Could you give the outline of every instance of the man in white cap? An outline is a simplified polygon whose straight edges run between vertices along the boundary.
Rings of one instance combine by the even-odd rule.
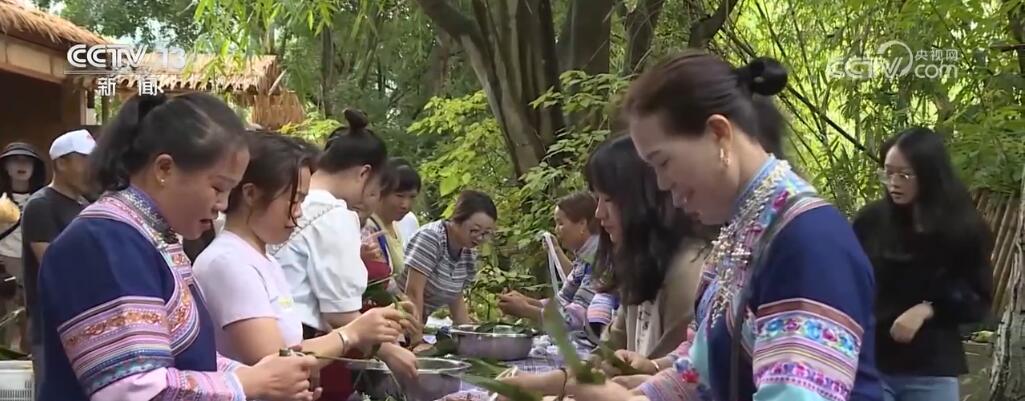
[[[87,130],[76,130],[64,134],[55,139],[50,148],[49,155],[53,162],[54,176],[52,183],[32,195],[24,208],[22,216],[22,227],[23,255],[25,272],[24,285],[26,297],[26,307],[30,320],[30,334],[34,368],[37,377],[44,368],[41,364],[42,336],[38,310],[37,280],[40,262],[47,247],[72,221],[84,207],[86,203],[84,196],[90,192],[93,186],[91,182],[88,156],[95,146],[95,140]]]

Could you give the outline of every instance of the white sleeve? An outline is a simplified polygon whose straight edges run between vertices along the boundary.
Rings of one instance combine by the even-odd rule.
[[[194,269],[196,280],[204,295],[207,308],[215,324],[220,328],[239,321],[255,318],[274,318],[278,317],[271,303],[267,290],[267,285],[255,266],[250,265],[247,260],[234,257],[229,253],[223,253],[209,259],[200,259]]]
[[[305,232],[310,245],[309,265],[307,269],[310,286],[314,297],[318,300],[321,313],[343,313],[357,311],[362,307],[362,297],[367,285],[367,270],[360,256],[361,234],[357,213],[344,208],[336,208],[313,222]]]
[[[413,212],[408,212],[397,224],[403,247],[407,246],[412,237],[420,229],[420,225],[416,216]]]

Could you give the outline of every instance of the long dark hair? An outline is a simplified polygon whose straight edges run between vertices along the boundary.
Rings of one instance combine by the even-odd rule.
[[[290,202],[294,202],[299,183],[299,173],[302,168],[312,168],[316,154],[311,151],[311,147],[303,140],[268,131],[259,130],[249,133],[249,141],[250,161],[240,182],[230,193],[226,213],[230,213],[238,209],[242,201],[243,186],[248,183],[252,183],[263,192],[264,196],[260,201],[263,205],[269,204],[275,197],[285,192],[290,194]]]
[[[213,96],[203,93],[190,93],[174,97],[145,95],[134,97],[126,102],[111,122],[106,127],[90,157],[95,176],[104,191],[114,191],[126,188],[130,183],[130,176],[140,170],[160,154],[169,154],[177,166],[187,171],[196,171],[213,165],[230,151],[243,148],[246,144],[244,126],[237,114],[222,101]]]
[[[956,172],[940,135],[927,128],[913,127],[901,132],[885,142],[880,150],[880,160],[885,160],[885,156],[894,147],[900,150],[912,168],[918,188],[917,194],[911,205],[902,206],[895,203],[887,192],[885,205],[889,216],[888,223],[894,225],[892,230],[882,230],[891,233],[912,233],[941,242],[936,245],[942,249],[963,249],[967,246],[988,256],[992,245],[990,231],[973,203],[969,191]]]
[[[47,183],[47,172],[45,163],[34,148],[29,144],[21,142],[14,142],[7,145],[2,152],[6,155],[0,158],[0,166],[3,170],[0,174],[0,194],[6,194],[11,201],[14,202],[13,193],[12,180],[6,169],[5,162],[8,152],[16,151],[20,154],[32,159],[33,165],[33,171],[28,183],[28,193],[33,193],[44,187]]]
[[[631,139],[625,135],[603,143],[591,155],[586,165],[585,176],[591,190],[609,196],[618,211],[622,233],[621,243],[614,250],[608,233],[602,230],[595,268],[602,292],[618,291],[624,304],[635,305],[656,298],[673,259],[685,237],[696,235],[693,221],[673,205],[669,192],[659,190],[653,169],[640,158]]]
[[[779,93],[786,87],[787,71],[780,63],[770,58],[756,58],[743,67],[735,68],[720,57],[700,51],[690,50],[644,73],[632,83],[628,92],[624,109],[627,113],[642,116],[659,114],[668,131],[677,135],[699,135],[704,132],[707,119],[714,114],[724,115],[760,144],[768,152],[781,159],[785,158],[783,145],[784,119],[772,101],[771,96]]]

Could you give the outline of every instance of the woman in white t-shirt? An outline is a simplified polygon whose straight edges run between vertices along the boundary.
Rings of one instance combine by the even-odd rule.
[[[396,341],[403,327],[412,325],[397,309],[380,307],[364,314],[348,324],[319,337],[303,340],[302,322],[292,309],[294,304],[289,286],[281,267],[266,251],[266,246],[285,242],[291,234],[301,213],[300,205],[308,192],[314,154],[311,148],[298,140],[273,133],[259,132],[252,135],[250,146],[251,159],[243,178],[230,195],[225,228],[199,256],[194,267],[197,280],[207,302],[208,309],[217,327],[218,352],[244,363],[251,364],[283,348],[300,346],[302,350],[320,355],[338,357],[353,349],[367,349],[379,343]]]

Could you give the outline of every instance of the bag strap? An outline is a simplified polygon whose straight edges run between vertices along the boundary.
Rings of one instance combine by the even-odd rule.
[[[757,247],[749,264],[750,272],[742,289],[736,305],[732,328],[730,371],[730,401],[739,401],[740,387],[740,364],[742,353],[743,328],[747,315],[747,306],[752,295],[752,285],[755,274],[763,263],[776,236],[788,222],[802,213],[827,204],[813,192],[801,192],[789,197],[757,243]]]
[[[27,200],[19,204],[10,193],[4,193],[0,198],[1,199],[7,199],[17,207],[19,211],[19,219],[0,234],[0,241],[4,240],[15,231],[20,227],[24,205],[27,201]]]
[[[20,217],[17,221],[8,228],[1,234],[0,235],[0,241],[3,241],[5,239],[20,227],[21,221]]]

